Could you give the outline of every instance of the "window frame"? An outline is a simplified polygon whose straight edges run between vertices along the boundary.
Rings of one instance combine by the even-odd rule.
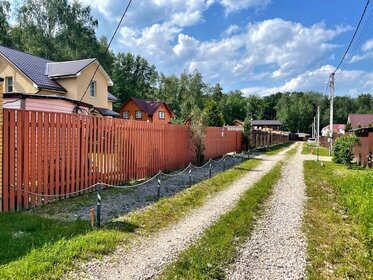
[[[14,81],[13,76],[9,76],[5,77],[5,88],[7,93],[15,92],[14,91]],[[11,80],[11,85],[9,85],[9,80]],[[9,86],[11,86],[11,90],[9,90]]]
[[[96,81],[91,81],[89,89],[89,94],[90,98],[96,98],[97,86],[97,85]],[[93,96],[92,93],[92,88],[93,90]]]
[[[165,120],[165,111],[159,111],[158,114],[158,118],[161,120]],[[163,117],[160,116],[163,115]]]
[[[135,119],[142,119],[142,112],[143,111],[139,110],[135,112]],[[138,113],[140,116],[141,117],[138,117]]]
[[[124,111],[122,115],[123,119],[129,119],[129,111]]]

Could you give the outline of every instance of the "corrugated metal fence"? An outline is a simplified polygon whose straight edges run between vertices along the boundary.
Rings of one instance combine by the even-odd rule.
[[[68,114],[4,109],[4,122],[3,193],[2,197],[3,211],[17,210],[41,203],[45,203],[55,195],[65,199],[65,195],[73,192],[82,193],[84,189],[100,181],[110,184],[119,184],[127,181],[145,178],[154,175],[160,170],[176,169],[184,166],[196,158],[191,150],[191,141],[189,127],[177,125],[166,125],[135,121]],[[205,140],[206,147],[205,154],[206,159],[220,156],[227,152],[240,151],[241,147],[241,132],[231,131],[220,128],[207,128]],[[35,195],[42,192],[43,196]]]

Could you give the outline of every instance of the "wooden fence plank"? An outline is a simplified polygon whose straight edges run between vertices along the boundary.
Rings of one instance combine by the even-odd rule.
[[[186,166],[195,156],[191,150],[190,131],[188,126],[156,124],[138,121],[56,113],[28,111],[20,111],[9,109],[4,109],[4,132],[3,209],[7,211],[41,203],[41,197],[45,203],[53,199],[46,196],[24,195],[18,187],[16,192],[14,186],[22,187],[34,193],[52,194],[69,196],[71,192],[80,191],[100,180],[113,184],[152,176],[160,170],[180,168]],[[224,131],[224,137],[221,136],[221,128],[208,128],[205,140],[206,146],[205,154],[206,158],[220,156],[224,153],[240,149],[241,141],[241,132],[231,131]],[[260,142],[266,137],[258,133]],[[276,137],[272,136],[272,142]]]
[[[4,211],[8,211],[10,210],[9,203],[10,194],[9,185],[9,178],[10,180],[9,172],[10,166],[9,157],[11,153],[14,149],[12,149],[11,150],[9,141],[10,133],[10,120],[9,118],[10,112],[5,110],[4,111],[3,118],[4,116],[3,123],[3,152],[4,150],[3,157],[3,186],[2,191],[3,189],[3,195],[2,197],[3,201],[2,206],[3,204],[3,209]]]

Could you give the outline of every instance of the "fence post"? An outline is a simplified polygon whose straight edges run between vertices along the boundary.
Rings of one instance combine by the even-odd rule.
[[[161,171],[159,171],[159,173],[157,183],[157,197],[158,201],[160,199],[161,189]]]
[[[189,187],[193,186],[192,185],[192,166],[190,163],[189,172]]]
[[[99,181],[99,184],[97,186],[97,226],[100,227],[101,225],[101,181]]]
[[[223,171],[224,173],[226,168],[225,163],[226,161],[224,157],[223,160]]]
[[[4,211],[3,210],[2,204],[3,188],[3,182],[2,178],[3,172],[3,164],[2,160],[3,156],[3,82],[4,80],[1,76],[0,79],[0,212]]]
[[[211,180],[212,172],[212,165],[210,162],[209,167],[209,177]],[[210,160],[211,160],[211,159],[210,158]]]

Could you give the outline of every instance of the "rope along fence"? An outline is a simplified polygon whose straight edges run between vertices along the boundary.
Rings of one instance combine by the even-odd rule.
[[[244,158],[248,158],[247,154],[242,153],[240,154],[233,153],[235,154],[226,154],[218,160],[211,159],[201,166],[197,166],[190,163],[181,171],[174,173],[167,173],[160,171],[150,178],[139,183],[123,185],[116,185],[100,182],[98,182],[84,189],[78,191],[65,194],[51,195],[40,193],[32,192],[21,187],[20,189],[15,185],[11,185],[15,191],[20,191],[26,194],[30,194],[41,197],[41,201],[44,203],[44,197],[49,197],[49,201],[58,200],[62,198],[72,197],[77,194],[81,194],[88,191],[96,191],[96,205],[95,222],[98,227],[101,227],[102,208],[102,204],[104,196],[101,190],[110,188],[122,190],[137,189],[143,186],[147,186],[148,191],[154,191],[156,200],[158,200],[164,195],[168,193],[170,189],[175,189],[175,192],[171,191],[171,194],[178,192],[186,187],[190,187],[195,183],[200,183],[207,178],[211,178],[214,170],[215,174],[226,171],[226,169],[242,162]],[[90,212],[95,211],[91,207]],[[171,180],[176,179],[176,182]],[[151,183],[155,186],[150,186]]]

